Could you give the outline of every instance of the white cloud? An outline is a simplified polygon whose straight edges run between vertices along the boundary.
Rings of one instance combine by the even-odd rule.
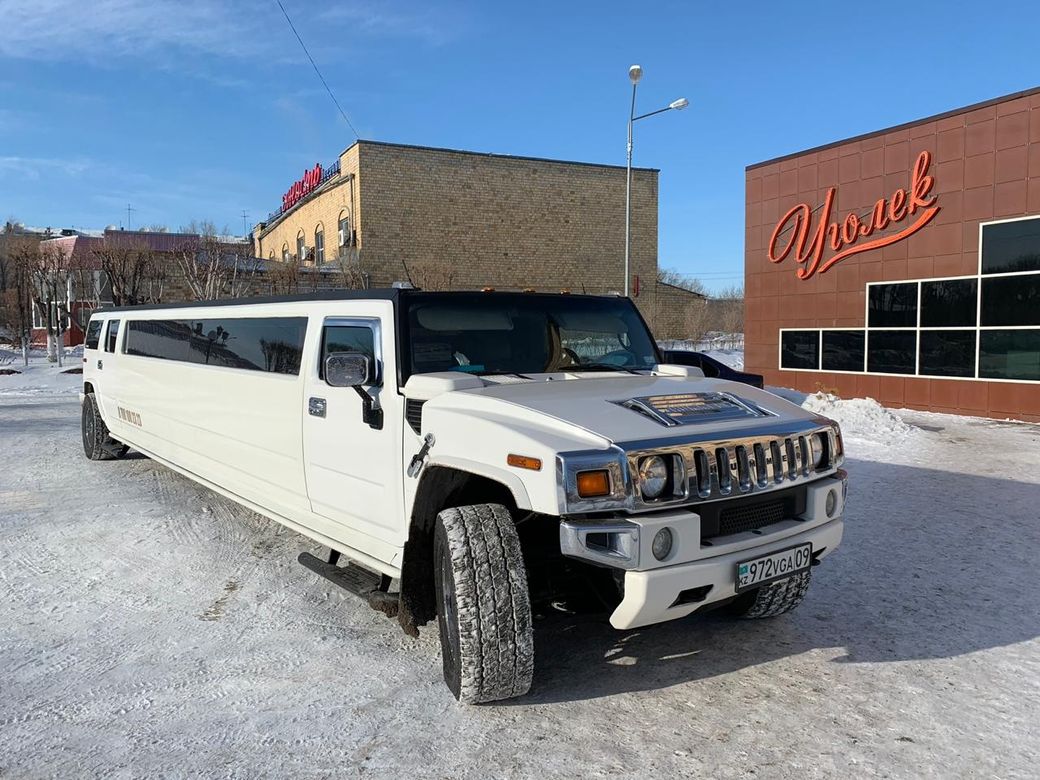
[[[78,176],[90,168],[92,163],[86,160],[11,156],[0,156],[0,178],[9,175],[31,180],[37,180],[46,175],[61,174],[72,176]]]
[[[193,53],[229,58],[282,56],[295,42],[277,6],[274,2],[257,3],[246,0],[0,0],[0,16],[4,29],[0,37],[0,57],[58,61],[81,60],[104,62],[119,58],[153,59],[153,64],[163,65],[166,57]],[[387,13],[373,2],[352,2],[316,5],[298,0],[282,0],[308,45],[316,47],[334,31],[349,31],[372,37],[384,36],[409,37],[439,43],[448,36],[452,25],[444,18],[427,11]]]

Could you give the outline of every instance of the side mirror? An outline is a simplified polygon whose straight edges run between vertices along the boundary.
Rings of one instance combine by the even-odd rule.
[[[371,361],[368,355],[355,352],[338,352],[328,354],[325,359],[324,370],[324,376],[327,384],[334,387],[359,387],[370,383],[371,371]]]

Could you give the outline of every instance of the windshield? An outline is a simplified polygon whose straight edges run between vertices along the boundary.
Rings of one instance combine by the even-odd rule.
[[[404,379],[414,373],[457,371],[478,374],[526,374],[572,370],[648,370],[659,362],[654,341],[632,302],[622,298],[593,298],[498,292],[494,293],[428,293],[406,298],[407,353],[402,356]]]

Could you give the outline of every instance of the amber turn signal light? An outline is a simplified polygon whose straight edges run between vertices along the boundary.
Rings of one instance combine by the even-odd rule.
[[[542,461],[537,458],[514,454],[508,454],[507,459],[508,465],[519,468],[537,471],[541,469],[542,465]]]
[[[579,496],[585,498],[589,498],[606,496],[610,494],[610,482],[608,470],[595,470],[591,471],[579,472],[576,477],[577,491]]]

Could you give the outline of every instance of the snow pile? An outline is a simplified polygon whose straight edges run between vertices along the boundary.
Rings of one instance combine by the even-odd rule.
[[[839,422],[844,439],[857,439],[873,443],[892,444],[904,441],[918,433],[919,429],[906,423],[892,412],[871,398],[842,399],[834,395],[819,392],[807,396],[801,404],[803,408]]]

